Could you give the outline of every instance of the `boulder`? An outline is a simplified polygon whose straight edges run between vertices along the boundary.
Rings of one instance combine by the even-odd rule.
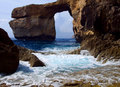
[[[6,32],[2,29],[0,27],[0,73],[4,73],[9,74],[13,73],[17,70],[19,63],[19,59],[18,54],[19,56],[19,51],[17,47],[8,36]]]
[[[42,67],[46,65],[41,61],[34,55],[32,53],[32,57],[29,62],[32,68],[33,67],[37,67],[41,66]]]
[[[34,55],[31,53],[35,53],[36,52],[29,49],[23,47],[17,46],[19,50],[19,60],[25,61],[29,61],[31,67],[40,67],[41,66],[42,67],[46,65]]]

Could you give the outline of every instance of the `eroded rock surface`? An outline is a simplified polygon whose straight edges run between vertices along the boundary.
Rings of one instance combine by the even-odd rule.
[[[31,53],[35,53],[36,52],[29,49],[23,47],[17,46],[19,50],[19,60],[26,61],[28,61],[29,62],[31,67],[42,67],[46,65],[34,55]]]
[[[19,63],[19,59],[18,54],[19,56],[19,51],[17,47],[8,36],[6,32],[2,29],[0,27],[0,73],[4,73],[9,74],[13,73],[17,70]]]
[[[10,22],[10,26],[11,26],[14,32],[16,38],[20,39],[21,38],[33,39],[34,37],[37,38],[44,40],[54,40],[55,38],[54,18],[53,18],[55,13],[63,11],[69,11],[70,15],[74,18],[73,23],[73,27],[74,35],[77,41],[79,41],[81,44],[81,50],[88,50],[94,56],[98,58],[98,60],[105,59],[105,61],[109,59],[111,60],[115,59],[116,60],[120,59],[120,50],[119,52],[120,46],[120,34],[119,36],[120,30],[120,0],[58,0],[55,2],[42,5],[30,5],[18,8],[16,8],[13,10],[12,17],[17,19]]]
[[[104,60],[104,64],[108,59],[111,60],[119,60],[120,58],[120,44],[119,39],[120,41],[120,34],[119,36],[120,30],[120,0],[84,0],[76,0],[76,5],[73,6],[71,5],[70,4],[72,13],[74,20],[73,22],[74,26],[74,30],[76,39],[81,43],[81,50],[87,50],[94,56],[98,58],[98,60]]]
[[[16,19],[14,21],[13,19],[10,23],[10,25],[14,32],[15,37],[18,39],[25,39],[29,40],[29,39],[33,40],[37,39],[35,40],[40,40],[51,41],[55,40],[56,34],[55,27],[54,16],[56,12],[60,12],[62,11],[69,10],[69,8],[65,3],[61,3],[61,4],[56,2],[54,3],[53,3],[42,5],[29,5],[24,7],[16,8],[14,9],[12,13],[12,17]]]

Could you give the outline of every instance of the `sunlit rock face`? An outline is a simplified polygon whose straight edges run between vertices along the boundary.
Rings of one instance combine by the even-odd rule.
[[[120,5],[120,1],[118,0],[74,0],[76,1],[73,0],[69,1],[70,6],[72,14],[72,15],[74,19],[73,23],[74,27],[73,29],[75,34],[76,39],[80,42],[82,41],[81,39],[86,36],[96,34],[97,36],[99,32],[99,34],[104,34],[108,33],[116,35],[116,33],[119,33],[120,31],[120,24],[119,26],[120,20],[120,7],[119,9]]]
[[[12,21],[11,20],[10,25],[14,32],[16,38],[21,39],[30,39],[37,38],[41,40],[54,40],[55,38],[55,28],[54,17],[55,13],[65,11],[69,11],[70,14],[73,18],[73,27],[74,35],[77,41],[81,43],[81,49],[86,49],[91,52],[90,53],[96,57],[98,57],[98,60],[101,60],[101,58],[114,59],[118,60],[120,57],[120,40],[119,42],[120,37],[119,32],[120,34],[120,0],[58,0],[57,2],[41,5],[29,5],[24,7],[16,8],[13,10],[12,17],[16,19]]]
[[[94,56],[98,58],[98,60],[104,60],[103,63],[105,63],[108,59],[111,60],[119,60],[120,58],[120,34],[120,0],[75,0],[77,1],[71,0],[69,3],[73,18],[74,18],[73,24],[74,28],[73,28],[75,35],[76,40],[80,42],[81,44],[81,50],[86,49]]]

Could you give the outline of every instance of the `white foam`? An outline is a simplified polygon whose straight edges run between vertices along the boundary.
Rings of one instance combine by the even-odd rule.
[[[49,48],[45,48],[41,50],[43,51],[39,50],[42,52],[51,52],[59,54],[62,54],[66,52],[67,51],[73,50],[79,48],[79,46],[77,47],[78,46],[74,47],[65,47],[57,48],[59,47]]]
[[[28,87],[30,85],[34,85],[47,84],[52,84],[56,87],[58,87],[61,85],[59,82],[51,83],[54,81],[52,80],[68,79],[79,80],[81,78],[87,78],[89,79],[95,77],[87,76],[74,76],[72,77],[67,74],[69,73],[76,72],[84,69],[93,68],[108,65],[115,64],[112,62],[108,62],[105,64],[99,63],[101,62],[96,62],[96,59],[92,56],[75,55],[60,54],[56,55],[55,54],[51,55],[43,55],[39,53],[33,53],[48,66],[44,67],[30,67],[30,64],[27,62],[20,61],[20,64],[18,69],[17,72],[11,75],[5,76],[6,77],[2,76],[0,78],[0,83],[5,83],[15,86],[13,85],[19,84],[20,86],[21,87],[26,84],[29,84],[25,87]],[[119,64],[120,64],[120,62],[116,63]]]

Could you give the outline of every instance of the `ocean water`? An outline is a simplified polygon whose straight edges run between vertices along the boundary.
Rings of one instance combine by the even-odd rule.
[[[66,38],[68,39],[56,39],[56,40],[52,42],[42,41],[37,41],[31,40],[27,41],[23,40],[13,40],[16,45],[22,46],[36,51],[48,51],[46,52],[50,51],[54,52],[53,51],[55,52],[58,51],[75,49],[79,47],[80,45],[81,44],[77,43],[75,39],[70,39]]]
[[[44,67],[30,67],[30,65],[28,62],[20,61],[20,64],[18,68],[17,72],[14,73],[14,74],[6,76],[2,75],[0,77],[0,83],[6,83],[11,85],[14,87],[27,87],[30,85],[37,85],[46,84],[50,85],[54,80],[67,79],[79,79],[75,77],[68,77],[67,75],[71,73],[77,72],[81,70],[93,68],[100,67],[105,65],[107,64],[102,64],[101,62],[97,62],[95,58],[92,56],[87,54],[90,54],[86,51],[85,50],[81,52],[81,55],[78,55],[66,54],[66,51],[70,51],[80,47],[80,44],[75,41],[75,39],[55,39],[57,40],[53,42],[49,42],[33,41],[27,41],[17,40],[13,40],[16,45],[18,45],[37,51],[47,52],[50,54],[44,55],[40,53],[32,53],[35,55],[42,61],[47,65]],[[55,87],[59,87],[61,84],[54,84]],[[85,53],[88,55],[83,55]]]

